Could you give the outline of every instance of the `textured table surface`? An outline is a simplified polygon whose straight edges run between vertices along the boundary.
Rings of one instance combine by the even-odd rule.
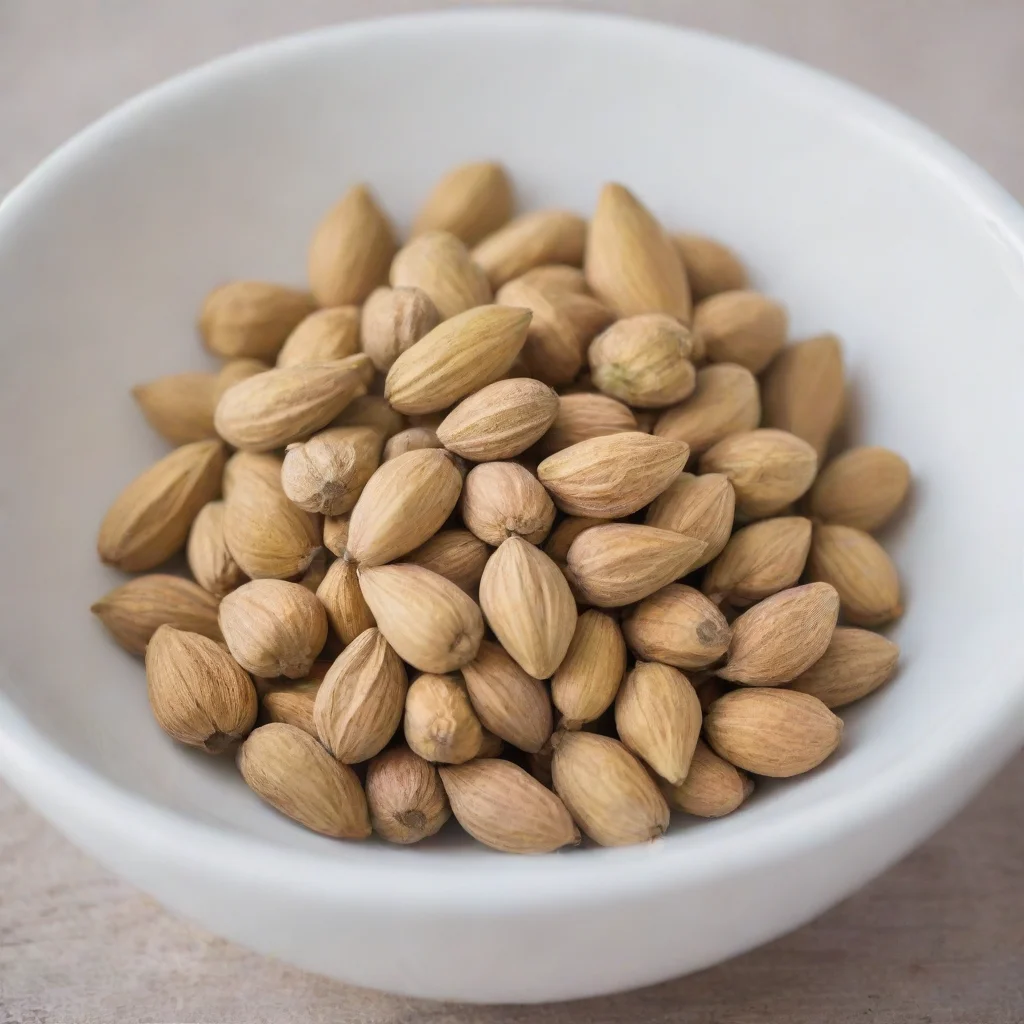
[[[1024,757],[1017,758],[958,819],[889,873],[816,922],[762,949],[698,975],[612,998],[534,1008],[480,1008],[421,1003],[351,988],[264,959],[182,923],[78,852],[0,783],[0,1024],[163,1022],[210,1024],[401,1022],[596,1024],[633,1021],[696,1024],[953,1024],[1022,1024],[1024,1020]],[[983,164],[1018,197],[1024,197],[1024,138],[1018,117],[1024,103],[1024,8],[1018,0],[621,0],[586,4],[717,31],[781,51],[853,80],[920,117]],[[178,0],[174,5],[113,0],[0,0],[0,194],[12,186],[48,151],[119,101],[180,70],[251,42],[348,18],[436,5],[398,0]]]

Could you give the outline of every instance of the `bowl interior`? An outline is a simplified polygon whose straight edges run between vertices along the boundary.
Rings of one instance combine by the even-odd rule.
[[[0,644],[0,723],[70,755],[84,779],[92,773],[156,805],[235,833],[352,862],[384,858],[424,868],[455,855],[495,863],[495,854],[449,836],[408,850],[331,843],[290,824],[249,794],[231,765],[182,749],[161,734],[148,713],[142,665],[112,644],[87,609],[121,577],[97,563],[93,541],[103,511],[119,489],[166,448],[145,425],[128,392],[133,384],[166,373],[209,366],[194,329],[195,310],[211,285],[240,276],[302,283],[306,243],[319,216],[350,183],[367,180],[402,228],[439,172],[464,159],[498,157],[512,170],[521,209],[563,205],[587,214],[603,181],[620,179],[634,189],[672,229],[704,230],[732,244],[750,263],[756,283],[790,307],[793,338],[833,329],[843,337],[852,388],[850,437],[891,447],[907,456],[916,475],[912,506],[885,538],[905,581],[907,614],[891,633],[904,649],[899,680],[845,715],[848,730],[840,753],[812,775],[783,785],[765,785],[746,809],[727,819],[673,828],[663,847],[682,864],[783,828],[803,812],[835,807],[865,785],[906,785],[916,763],[942,764],[949,751],[981,741],[1021,693],[1021,487],[1015,454],[1021,431],[1019,381],[1024,378],[1024,269],[1013,207],[966,162],[902,118],[847,88],[764,54],[701,36],[610,19],[494,12],[368,24],[289,41],[223,61],[135,101],[62,150],[0,209],[0,416],[8,443],[0,502],[4,575]],[[554,859],[568,871],[576,857],[629,857],[630,851],[582,851]]]

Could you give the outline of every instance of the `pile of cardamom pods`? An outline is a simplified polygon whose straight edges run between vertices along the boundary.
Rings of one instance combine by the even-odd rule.
[[[103,518],[97,546],[103,562],[136,576],[98,601],[92,609],[122,647],[144,658],[154,718],[172,738],[213,753],[232,751],[248,786],[279,811],[326,836],[411,843],[436,833],[450,816],[481,843],[510,852],[550,852],[586,836],[604,846],[658,838],[669,827],[670,809],[710,818],[736,811],[760,777],[789,777],[815,768],[839,747],[843,723],[834,710],[870,694],[894,674],[899,648],[874,630],[901,615],[898,573],[873,535],[903,503],[911,479],[903,458],[877,446],[835,452],[846,392],[840,342],[832,334],[788,344],[785,307],[749,286],[747,269],[732,251],[708,237],[669,233],[625,186],[606,184],[590,221],[560,209],[513,216],[513,188],[501,165],[480,162],[451,170],[425,200],[405,247],[366,186],[351,188],[314,231],[306,291],[259,281],[231,281],[207,295],[197,322],[207,349],[225,361],[218,372],[181,373],[136,387],[133,394],[150,425],[177,448],[128,484]],[[155,570],[184,550],[191,577]]]

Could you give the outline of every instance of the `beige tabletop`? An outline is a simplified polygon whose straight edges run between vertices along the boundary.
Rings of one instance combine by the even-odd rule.
[[[183,923],[81,854],[0,783],[0,1024],[120,1024],[124,1022],[231,1024],[451,1022],[577,1024],[654,1021],[693,1024],[1021,1024],[1024,1020],[1024,757],[1018,757],[960,817],[897,867],[820,920],[766,947],[696,976],[611,998],[533,1008],[474,1008],[415,1002],[345,986],[269,961]],[[613,9],[716,31],[772,48],[851,79],[920,117],[988,168],[1010,190],[1024,199],[1024,2],[1020,0],[615,0],[578,6]],[[344,19],[436,6],[402,0],[20,0],[0,0],[0,195],[51,149],[116,103],[171,74],[251,42]]]

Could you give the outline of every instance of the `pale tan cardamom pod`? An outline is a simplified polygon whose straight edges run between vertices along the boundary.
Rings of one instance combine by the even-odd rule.
[[[244,585],[222,599],[219,612],[220,626],[229,650],[237,662],[255,675],[270,678],[283,675],[293,679],[305,678],[327,639],[327,617],[323,607],[314,594],[300,584],[273,579],[258,579]]]
[[[541,210],[519,216],[488,236],[475,246],[471,253],[473,260],[483,268],[495,290],[532,269],[547,264],[565,264],[578,267],[582,265],[587,231],[586,220],[573,213],[560,210]]]
[[[226,361],[217,375],[216,384],[215,399],[219,400],[220,396],[233,385],[272,368],[269,364],[261,360],[253,358],[238,358]]]
[[[831,709],[845,706],[870,694],[890,679],[895,671],[899,656],[899,646],[880,634],[857,628],[837,627],[826,651],[813,665],[789,684],[792,689],[815,696]]]
[[[445,447],[438,438],[436,432],[428,427],[414,426],[399,432],[389,439],[386,443],[381,461],[385,462],[411,451],[415,451],[427,449],[439,449]]]
[[[382,440],[380,433],[371,427],[335,427],[321,431],[305,442],[289,445],[282,465],[282,487],[288,498],[305,511],[333,516],[344,514],[353,508],[364,486],[379,465]]]
[[[380,395],[364,395],[354,399],[332,423],[331,426],[368,426],[376,428],[386,440],[390,438],[405,428],[407,424],[405,417],[393,409],[387,399]]]
[[[311,592],[315,594],[325,577],[328,569],[328,554],[324,548],[318,548],[309,566],[303,574],[298,578],[297,582]]]
[[[311,289],[318,303],[323,306],[360,305],[376,287],[386,283],[389,268],[397,247],[392,227],[367,187],[361,184],[351,188],[327,214],[315,231],[308,255],[308,273]]]
[[[483,726],[502,739],[527,752],[537,752],[549,740],[552,730],[552,713],[551,700],[545,686],[527,673],[496,643],[484,640],[475,659],[463,666],[462,671],[471,702]]]
[[[570,516],[564,519],[554,528],[544,545],[544,552],[561,567],[565,565],[569,550],[573,542],[580,533],[589,528],[607,523],[609,519]]]
[[[705,718],[704,728],[709,743],[716,753],[735,766],[758,775],[786,778],[811,770],[837,749],[842,736],[843,722],[815,697],[785,689],[753,688],[733,691],[720,698],[711,705]]]
[[[390,269],[390,284],[394,287],[417,287],[430,298],[442,321],[475,307],[490,303],[494,297],[486,273],[471,259],[468,249],[456,236],[447,232],[434,230],[414,237],[396,255]]]
[[[109,592],[92,605],[91,610],[121,646],[132,654],[143,654],[154,632],[162,625],[169,625],[179,630],[201,634],[214,640],[223,639],[217,619],[219,599],[191,581],[179,577],[161,574],[151,574],[132,579]]]
[[[154,632],[146,649],[146,672],[148,696],[153,714],[161,728],[175,739],[211,753],[220,753],[248,734],[255,721],[258,708],[257,695],[250,678],[219,643],[201,634],[180,630],[165,624]]]
[[[406,741],[412,750],[427,761],[451,764],[461,764],[477,756],[483,741],[483,730],[470,702],[464,683],[453,675],[423,674],[412,681],[407,693],[404,720],[404,733]]]
[[[797,584],[804,570],[810,548],[812,527],[809,519],[797,516],[783,516],[753,523],[737,531],[704,575],[703,590],[716,604],[728,603],[736,607],[744,607]]]
[[[103,562],[127,572],[145,571],[160,565],[183,547],[193,520],[203,506],[219,494],[226,450],[218,440],[204,440],[182,445],[145,470],[122,491],[109,508],[100,526],[97,544],[99,556]]]
[[[475,595],[485,566],[490,554],[490,548],[468,530],[458,529],[449,529],[440,531],[424,544],[407,555],[407,561],[421,566],[450,580],[471,596]]]
[[[658,313],[636,315],[619,320],[597,337],[589,346],[588,357],[593,382],[601,391],[634,407],[650,409],[661,408],[683,401],[695,390],[696,373],[692,360],[693,349],[690,331],[673,317]]]
[[[340,556],[328,569],[316,592],[318,598],[325,608],[329,623],[343,644],[350,644],[362,633],[375,625],[375,620],[362,594],[358,578],[356,564]]]
[[[253,731],[239,750],[238,764],[245,782],[264,800],[280,812],[314,831],[336,838],[365,839],[371,834],[366,798],[355,772],[348,766],[337,761],[311,736],[298,727],[281,723],[269,723]]]
[[[551,695],[554,705],[562,714],[561,728],[575,730],[599,718],[613,704],[626,668],[626,647],[621,628],[610,615],[590,608],[579,615],[571,643],[551,682]]]
[[[711,818],[721,817],[734,811],[750,796],[755,784],[746,774],[713,752],[702,740],[699,739],[685,780],[680,785],[662,784],[662,791],[670,806],[692,815]]]
[[[263,694],[260,702],[263,722],[278,722],[295,726],[317,739],[316,728],[313,719],[313,712],[317,693],[322,683],[321,678],[292,684],[285,687],[276,687]]]
[[[584,273],[579,267],[562,264],[552,263],[535,267],[525,272],[516,279],[522,282],[537,287],[549,295],[575,294],[590,297],[590,289],[586,282]]]
[[[477,462],[505,460],[521,454],[542,437],[555,420],[559,406],[559,398],[551,388],[537,380],[526,378],[511,378],[486,386],[460,403],[447,415],[438,428],[436,436],[446,448],[467,459]]]
[[[691,313],[690,290],[680,257],[671,239],[649,210],[623,185],[612,183],[604,186],[599,196],[587,237],[585,264],[586,280],[595,294],[622,318],[645,313],[664,313],[689,324]]]
[[[325,548],[337,557],[343,557],[346,551],[349,525],[349,515],[343,515],[334,517],[325,517],[323,524],[323,543]]]
[[[187,542],[186,555],[189,568],[199,585],[217,597],[222,597],[244,582],[245,575],[232,556],[226,544],[224,523],[225,515],[225,505],[223,501],[212,501],[204,505],[193,522]]]
[[[646,526],[624,523],[611,523],[585,530],[573,542],[567,555],[567,568],[582,600],[597,607],[620,607],[643,599],[671,582],[684,576],[700,558],[704,550],[704,542],[681,534]]]
[[[700,235],[681,233],[673,235],[673,241],[682,260],[694,302],[699,302],[713,294],[747,288],[748,276],[743,263],[733,251],[717,240]]]
[[[483,620],[480,608],[463,590],[449,580],[418,565],[405,563],[359,569],[359,580],[364,598],[382,634],[405,661],[424,672],[440,674],[456,670],[475,657],[483,635]]]
[[[362,308],[361,330],[363,351],[368,354],[379,371],[386,373],[400,355],[437,326],[441,318],[431,298],[418,287],[381,287],[374,290]]]
[[[622,682],[615,701],[615,723],[620,740],[634,753],[641,758],[662,778],[675,785],[682,783],[686,777],[701,730],[702,712],[699,699],[688,679],[674,667],[639,660]]]
[[[318,693],[314,710],[314,721],[319,739],[340,762],[352,764],[365,761],[379,753],[389,742],[401,723],[408,684],[405,668],[398,655],[376,628],[369,628],[349,643],[330,668]]]
[[[689,450],[685,444],[636,432],[629,432],[596,437],[578,443],[547,457],[538,467],[539,480],[552,493],[559,508],[570,515],[617,518],[632,514],[651,502],[679,475],[686,463]]]
[[[811,487],[817,470],[817,456],[813,447],[805,441],[785,431],[764,428],[728,436],[703,453],[699,464],[701,473],[716,472],[728,476],[735,490],[737,512],[751,518],[761,518],[777,514],[799,498]]]
[[[214,353],[227,359],[248,358],[267,360],[275,358],[290,332],[307,316],[316,309],[316,302],[308,292],[262,281],[233,281],[214,289],[204,300],[197,325],[206,345]]]
[[[371,760],[367,768],[365,790],[374,831],[387,841],[405,845],[417,842],[436,833],[450,817],[451,810],[437,768],[403,745],[383,751]]]
[[[716,605],[698,591],[682,584],[669,584],[641,602],[623,622],[623,631],[629,647],[638,658],[666,664],[688,671],[707,667],[723,656],[729,648],[731,632],[728,622]]]
[[[366,484],[350,515],[347,549],[352,558],[364,566],[381,564],[394,560],[420,546],[438,531],[455,508],[462,489],[462,477],[448,452],[438,449],[413,450],[381,464]]]
[[[533,544],[541,544],[551,529],[555,515],[555,508],[547,492],[535,476],[522,466],[513,462],[486,462],[474,467],[466,476],[460,500],[460,510],[464,524],[473,534],[495,548],[509,537],[521,537]]]
[[[838,592],[844,619],[855,626],[877,627],[898,618],[902,613],[899,577],[892,561],[875,539],[863,531],[840,525],[815,524],[808,563],[808,574],[811,579],[831,584]]]
[[[752,430],[758,426],[761,416],[761,404],[756,376],[744,367],[729,363],[722,363],[701,368],[697,373],[695,387],[690,397],[678,405],[668,409],[659,417],[654,426],[655,435],[687,443],[693,455],[699,455],[729,435]]]
[[[733,290],[716,294],[697,304],[693,314],[693,331],[698,338],[697,345],[703,347],[708,362],[739,364],[755,374],[761,373],[781,350],[785,344],[789,318],[784,307],[767,296],[753,290]]]
[[[357,306],[347,305],[316,310],[300,322],[287,338],[277,358],[276,364],[278,368],[335,361],[355,355],[360,351],[360,311]]]
[[[504,225],[512,216],[513,202],[512,186],[507,173],[501,164],[489,161],[462,164],[450,170],[437,182],[415,218],[413,229],[414,236],[437,230],[449,232],[471,247]]]
[[[497,759],[479,759],[463,765],[440,768],[440,774],[455,817],[469,834],[489,847],[508,853],[549,853],[563,846],[579,844],[580,836],[566,807],[558,797],[514,763]]]
[[[537,679],[549,679],[561,662],[573,637],[577,617],[575,601],[561,570],[547,555],[521,537],[509,537],[488,560],[480,582],[480,602],[489,625],[505,649],[526,672]]]
[[[854,448],[842,453],[824,467],[816,479],[809,496],[810,515],[827,523],[848,526],[870,533],[884,525],[905,501],[910,485],[910,472],[907,462],[896,453],[882,447],[867,446]]]
[[[162,377],[132,388],[132,394],[148,422],[161,436],[176,446],[217,436],[212,420],[218,394],[218,379],[216,374],[199,372],[186,372]]]
[[[727,680],[749,686],[775,686],[789,682],[805,671],[823,655],[831,640],[839,612],[840,600],[835,588],[825,583],[812,583],[780,591],[755,605],[732,622],[732,638],[726,664],[717,670],[718,675]]]
[[[698,568],[717,557],[729,541],[734,522],[735,494],[730,481],[723,474],[709,473],[698,476],[688,473],[683,473],[651,503],[645,519],[646,525],[679,533],[704,541],[707,547],[693,568]]]
[[[660,837],[668,829],[669,809],[656,784],[638,759],[620,741],[598,734],[582,731],[556,733],[553,738],[554,753],[550,764],[554,789],[584,833],[602,846],[618,846],[639,843]]]
[[[765,426],[786,430],[805,440],[814,447],[820,460],[824,458],[830,440],[842,417],[845,403],[845,384],[841,345],[836,335],[826,334],[783,348],[766,372],[761,387]]]
[[[597,437],[626,432],[636,432],[638,428],[634,412],[622,403],[605,395],[583,392],[560,395],[556,416],[550,428],[540,440],[539,448],[547,456],[583,441]]]

